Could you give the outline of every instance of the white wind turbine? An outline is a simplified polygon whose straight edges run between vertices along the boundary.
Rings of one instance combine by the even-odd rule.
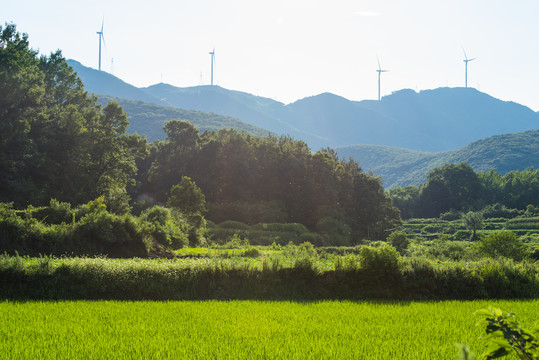
[[[377,58],[379,67],[378,70],[376,70],[378,73],[378,100],[382,99],[381,98],[381,94],[380,96],[381,90],[380,91],[381,86],[380,84],[381,74],[383,72],[389,72],[389,70],[383,70],[381,67],[380,62],[378,58],[377,56]]]
[[[212,51],[208,53],[211,55],[211,85],[213,85],[213,76],[214,72],[215,56],[215,49],[212,49]]]
[[[105,44],[104,33],[103,35],[104,18],[102,21],[101,31],[96,32],[99,36],[99,57],[98,70],[101,71],[101,43],[103,40],[103,45],[106,46]]]
[[[467,80],[467,72],[468,62],[469,62],[476,59],[477,58],[468,59],[466,54],[464,50],[463,48],[463,50],[465,58],[463,61],[465,62],[465,85],[466,89],[468,87]]]

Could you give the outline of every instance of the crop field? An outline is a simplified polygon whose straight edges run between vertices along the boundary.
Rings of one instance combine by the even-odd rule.
[[[498,300],[494,301],[467,301],[388,303],[335,301],[309,302],[208,301],[200,302],[114,302],[110,301],[40,302],[0,302],[0,357],[8,359],[296,359],[457,359],[456,343],[468,343],[475,352],[482,352],[482,345],[479,339],[485,329],[474,326],[478,318],[472,313],[479,309],[494,306],[516,313],[523,326],[531,328],[539,318],[539,300],[521,301]]]

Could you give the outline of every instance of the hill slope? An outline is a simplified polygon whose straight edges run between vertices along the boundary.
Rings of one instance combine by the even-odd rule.
[[[518,133],[493,136],[476,141],[458,150],[434,153],[393,147],[374,145],[358,145],[336,148],[338,154],[342,157],[352,157],[361,164],[364,170],[370,170],[383,178],[386,187],[412,185],[418,185],[426,181],[426,175],[433,169],[447,163],[456,163],[465,162],[469,164],[477,171],[487,171],[491,169],[503,174],[513,170],[522,170],[532,166],[539,169],[539,130],[531,130]]]
[[[163,140],[166,135],[162,128],[165,122],[172,119],[186,120],[190,122],[202,132],[206,130],[212,130],[217,131],[224,128],[232,128],[240,131],[244,131],[259,136],[267,136],[270,132],[264,129],[246,123],[231,117],[216,114],[190,110],[185,110],[172,107],[159,105],[136,100],[123,99],[104,95],[100,95],[98,100],[104,104],[111,100],[117,101],[126,113],[130,124],[128,128],[128,133],[132,133],[145,134],[149,142],[156,140]]]

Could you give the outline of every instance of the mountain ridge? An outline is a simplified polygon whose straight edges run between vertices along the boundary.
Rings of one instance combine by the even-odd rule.
[[[499,134],[520,132],[539,128],[539,114],[524,106],[513,102],[502,101],[472,88],[441,88],[417,92],[409,89],[400,90],[377,101],[370,100],[352,101],[330,93],[324,93],[302,99],[287,105],[277,101],[242,92],[209,85],[181,88],[166,84],[158,84],[143,88],[136,88],[110,75],[104,75],[96,70],[85,68],[79,62],[69,61],[77,72],[90,92],[145,101],[158,104],[234,117],[252,125],[263,128],[279,135],[286,134],[306,142],[315,150],[325,147],[336,147],[357,144],[370,144],[392,146],[432,152],[458,149],[478,139]]]
[[[436,167],[440,167],[447,163],[455,163],[466,162],[477,171],[484,171],[493,170],[502,174],[515,170],[523,170],[529,167],[539,168],[539,130],[531,130],[523,132],[510,134],[495,135],[475,141],[460,149],[442,152],[429,152],[377,145],[357,145],[335,148],[340,157],[346,158],[351,157],[358,161],[364,170],[371,171],[377,176],[381,176],[386,187],[413,185],[418,185],[426,181],[427,174]]]

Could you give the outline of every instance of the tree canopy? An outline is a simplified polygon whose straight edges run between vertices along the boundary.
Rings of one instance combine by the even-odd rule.
[[[8,24],[0,29],[0,149],[2,155],[0,162],[0,201],[12,201],[18,206],[47,204],[51,198],[80,204],[104,195],[111,210],[125,211],[128,203],[127,186],[132,183],[136,170],[135,158],[144,155],[146,151],[146,140],[137,135],[125,135],[128,124],[126,115],[116,102],[111,102],[103,108],[97,103],[96,98],[86,92],[81,81],[58,51],[47,56],[38,57],[38,53],[30,48],[27,35],[18,33],[14,24]]]

